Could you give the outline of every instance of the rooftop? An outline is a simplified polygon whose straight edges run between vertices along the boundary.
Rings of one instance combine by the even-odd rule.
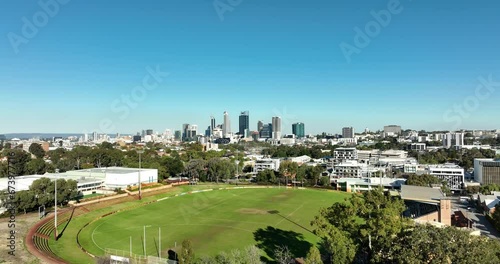
[[[409,200],[421,202],[438,203],[441,199],[445,198],[445,196],[440,189],[436,189],[434,188],[417,186],[407,185],[401,185],[401,198],[404,200]]]

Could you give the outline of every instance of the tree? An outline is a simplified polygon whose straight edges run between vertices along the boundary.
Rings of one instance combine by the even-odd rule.
[[[41,145],[37,143],[32,143],[29,148],[29,152],[34,155],[35,155],[36,158],[40,159],[44,157],[46,153],[45,152],[45,151]]]
[[[26,164],[26,169],[29,174],[36,174],[40,175],[44,174],[47,170],[47,165],[45,161],[43,159],[37,158],[38,159],[33,159]]]
[[[361,250],[360,254],[376,261],[380,261],[385,258],[392,245],[392,238],[396,236],[409,224],[408,220],[401,216],[405,208],[404,202],[399,199],[384,195],[382,189],[377,189],[363,193],[363,195],[353,195],[349,199],[342,203],[335,203],[331,207],[320,210],[320,215],[315,217],[311,224],[315,227],[314,232],[323,239],[323,242],[331,256],[340,263],[347,263],[352,261],[356,253],[357,248]]]
[[[258,183],[262,183],[267,184],[272,183],[276,183],[276,178],[275,174],[273,170],[267,169],[268,170],[264,170],[257,173],[256,179]]]
[[[394,263],[407,263],[411,264],[426,263],[500,263],[500,242],[489,238],[472,236],[466,231],[459,230],[453,227],[438,228],[428,225],[417,225],[403,232],[395,239],[393,250],[391,257]]]
[[[288,248],[287,246],[283,246],[283,245],[277,247],[274,252],[274,257],[275,261],[279,264],[289,264],[293,258],[292,254]]]
[[[182,242],[182,246],[181,251],[179,255],[179,264],[190,264],[195,263],[195,255],[192,246],[192,242],[189,240],[185,240]]]
[[[185,170],[184,165],[184,164],[181,159],[177,156],[178,157],[166,157],[163,161],[162,163],[167,169],[168,174],[170,177],[174,177],[181,173]]]
[[[29,173],[27,169],[27,164],[31,159],[30,155],[21,149],[12,149],[14,150],[9,150],[9,159],[11,166],[11,170],[10,170],[14,175],[19,176],[25,175]]]
[[[319,250],[316,246],[312,246],[309,251],[305,259],[305,263],[310,264],[323,264],[323,262],[321,258],[321,255]]]
[[[294,162],[290,161],[283,161],[280,165],[279,171],[281,176],[284,176],[286,179],[291,178],[289,179],[294,179],[297,173],[298,169],[298,164]]]

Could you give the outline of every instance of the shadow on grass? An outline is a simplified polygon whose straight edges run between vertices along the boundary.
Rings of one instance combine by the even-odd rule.
[[[254,238],[257,243],[257,247],[263,250],[271,258],[275,259],[275,251],[281,246],[286,246],[294,257],[305,257],[308,251],[312,245],[308,242],[304,240],[304,238],[302,234],[296,232],[279,229],[269,226],[264,229],[259,229],[254,232]]]
[[[274,214],[279,216],[293,224],[297,226],[314,235],[315,235],[312,231],[305,227],[292,220],[287,217],[282,215],[279,211],[275,210],[271,210],[273,211],[268,211],[269,214]]]
[[[76,207],[73,207],[71,214],[66,223],[66,224],[63,229],[58,235],[56,240],[60,239],[63,235],[65,231],[72,219],[75,211]]]

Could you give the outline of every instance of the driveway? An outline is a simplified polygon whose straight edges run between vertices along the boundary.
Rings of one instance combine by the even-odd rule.
[[[478,213],[474,205],[467,203],[462,203],[458,198],[452,200],[452,207],[453,211],[460,209],[464,211],[466,216],[471,219],[474,223],[473,228],[477,230],[480,230],[481,234],[495,239],[500,239],[500,234],[486,218],[482,213]]]

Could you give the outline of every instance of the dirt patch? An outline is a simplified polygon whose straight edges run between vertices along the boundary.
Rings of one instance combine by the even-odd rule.
[[[263,215],[268,214],[268,212],[264,210],[252,208],[242,208],[238,210],[239,213],[246,214]]]
[[[8,255],[8,248],[4,245],[6,245],[8,241],[7,239],[10,234],[10,228],[8,228],[8,224],[9,218],[0,218],[0,241],[2,241],[2,248],[0,251],[0,263],[44,263],[29,253],[25,247],[24,240],[27,232],[30,226],[31,226],[39,220],[38,213],[30,213],[16,216],[16,224],[15,228],[16,234],[16,240],[15,256]]]

